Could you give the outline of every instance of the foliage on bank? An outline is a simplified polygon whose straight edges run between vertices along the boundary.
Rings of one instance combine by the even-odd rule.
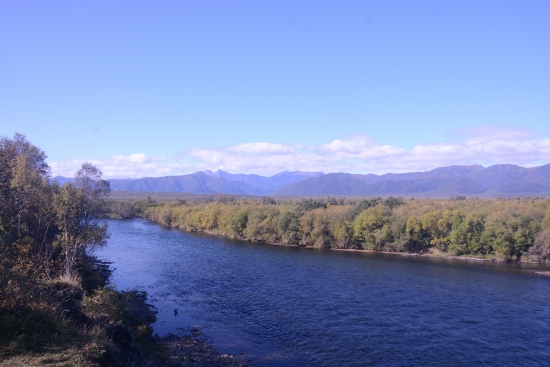
[[[396,198],[344,199],[331,197],[324,199],[277,200],[269,198],[255,199],[236,199],[229,196],[216,199],[189,202],[155,203],[151,201],[127,202],[120,205],[132,208],[133,215],[139,215],[154,222],[191,231],[199,231],[248,240],[320,248],[351,249],[366,249],[380,251],[423,253],[427,252],[446,255],[485,257],[508,261],[545,261],[550,254],[550,202],[549,198],[531,197],[483,199],[456,197],[449,199],[408,199]]]
[[[91,164],[84,164],[77,173],[75,183],[68,183],[62,186],[50,181],[50,170],[44,152],[26,140],[23,135],[16,134],[13,139],[0,138],[0,365],[50,365],[55,366],[128,365],[119,351],[138,343],[150,343],[152,330],[148,325],[155,319],[145,301],[145,294],[136,291],[120,293],[108,287],[107,282],[110,273],[107,266],[96,261],[90,254],[95,247],[104,245],[108,237],[107,226],[98,221],[98,215],[104,211],[103,197],[109,192],[109,184],[101,178],[101,172]]]

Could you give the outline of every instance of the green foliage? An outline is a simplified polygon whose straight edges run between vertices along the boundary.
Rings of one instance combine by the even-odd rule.
[[[544,218],[541,223],[541,228],[542,230],[549,229],[550,227],[550,212],[547,212]]]
[[[82,301],[82,308],[87,317],[96,323],[106,326],[106,330],[112,333],[121,329],[116,326],[121,326],[128,331],[127,340],[120,340],[124,344],[129,344],[132,340],[139,341],[148,341],[152,339],[152,330],[148,325],[156,320],[156,313],[146,301],[147,296],[145,292],[134,290],[127,292],[118,292],[108,287],[104,287],[99,289],[89,296],[85,296]]]
[[[298,204],[298,208],[303,212],[305,212],[321,208],[326,208],[327,204],[324,200],[304,199],[305,200],[301,200]]]
[[[112,273],[112,270],[109,265],[110,263],[102,261],[92,256],[85,256],[76,262],[76,268],[78,273],[77,277],[81,280],[81,286],[88,296],[97,290],[106,286]]]
[[[407,240],[404,245],[405,249],[409,252],[420,252],[426,249],[430,239],[430,232],[426,230],[423,225],[421,220],[415,216],[412,216],[407,219],[406,226],[406,232]]]
[[[107,229],[105,225],[99,225],[96,219],[103,208],[103,196],[109,193],[109,185],[101,177],[101,171],[89,163],[85,163],[75,176],[75,185],[69,183],[62,186],[49,182],[49,168],[45,161],[46,154],[26,140],[23,135],[16,134],[13,139],[4,138],[0,140],[0,256],[24,273],[35,278],[49,278],[59,275],[62,270],[69,278],[73,276],[73,267],[75,262],[95,246],[103,245],[107,237]]]
[[[391,220],[390,216],[392,211],[387,207],[378,205],[364,210],[356,217],[353,223],[354,236],[355,240],[362,244],[362,247],[366,249],[378,250],[382,250],[386,244],[386,243],[391,242],[391,234],[389,224]]]
[[[249,217],[247,209],[238,209],[240,210],[233,211],[230,215],[228,219],[229,227],[231,231],[231,235],[238,237],[242,237],[244,232],[247,227]]]
[[[135,339],[150,337],[151,332],[146,318],[140,318],[131,310],[140,309],[144,296],[135,292],[123,295],[104,288],[110,273],[105,265],[101,265],[88,255],[97,246],[102,246],[108,237],[106,224],[100,224],[97,218],[106,209],[103,197],[109,193],[109,184],[101,178],[101,170],[86,162],[76,174],[75,184],[68,183],[62,186],[49,181],[49,168],[45,161],[46,155],[26,140],[23,135],[16,134],[13,139],[0,138],[0,360],[7,360],[8,365],[28,365],[17,356],[30,354],[46,356],[41,363],[72,365],[97,365],[97,361],[105,356],[110,347],[110,340],[114,340],[111,325],[119,325]],[[110,307],[100,302],[106,317],[98,316],[99,308],[86,308],[91,302],[107,295],[118,300]]]
[[[380,202],[380,198],[373,198],[375,199],[363,200],[358,204],[350,210],[348,216],[349,220],[354,221],[355,217],[368,208],[376,206]]]
[[[140,215],[141,211],[139,210],[139,206],[137,202],[117,201],[112,201],[107,203],[107,211],[114,217],[125,219],[131,219],[136,217]]]
[[[148,204],[142,215],[152,221],[192,231],[205,231],[234,238],[241,238],[257,241],[288,244],[320,248],[335,248],[368,249],[378,251],[421,252],[439,252],[444,254],[464,256],[493,256],[505,260],[522,260],[535,240],[535,235],[543,229],[550,227],[550,200],[545,198],[493,199],[482,200],[459,197],[448,199],[425,199],[405,201],[401,198],[373,198],[356,201],[332,198],[320,199],[284,200],[239,198],[231,197],[209,201],[188,201],[182,204],[171,202]],[[139,205],[134,201],[127,205]]]
[[[248,211],[243,211],[240,215],[239,226],[238,226],[241,231],[240,235],[253,240],[267,241],[272,242],[276,241],[277,237],[277,223],[275,219],[279,214],[279,209],[269,204],[266,205],[250,207]]]
[[[287,244],[291,244],[295,245],[299,244],[300,240],[300,220],[301,214],[299,210],[291,210],[287,209],[279,213],[279,215],[274,219],[276,228],[277,238],[280,242]]]
[[[388,197],[383,203],[391,209],[395,208],[401,205],[404,205],[404,200],[405,199],[401,198]]]
[[[489,251],[484,245],[484,241],[482,241],[482,235],[485,229],[484,220],[476,213],[470,213],[465,217],[460,213],[456,213],[453,219],[453,225],[450,237],[450,252],[456,255],[469,254],[485,254]]]
[[[533,246],[529,247],[528,255],[532,256],[538,261],[544,261],[548,259],[550,255],[550,229],[546,229],[536,235]]]

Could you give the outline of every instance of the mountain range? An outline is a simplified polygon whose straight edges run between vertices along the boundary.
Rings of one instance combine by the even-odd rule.
[[[109,179],[112,191],[173,192],[180,192],[200,194],[209,194],[220,193],[224,194],[291,197],[296,196],[390,196],[447,197],[459,195],[484,197],[507,196],[550,196],[550,164],[537,167],[528,168],[507,164],[501,164],[485,168],[480,165],[443,167],[424,172],[416,172],[396,174],[389,173],[385,175],[336,173],[325,174],[320,172],[282,172],[269,177],[252,174],[233,174],[222,171],[201,171],[186,175],[132,179]],[[53,179],[62,184],[73,179],[58,176]]]

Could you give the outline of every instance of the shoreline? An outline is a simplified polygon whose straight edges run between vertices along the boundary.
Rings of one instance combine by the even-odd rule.
[[[224,354],[215,349],[212,345],[205,341],[190,335],[179,336],[171,334],[161,338],[157,341],[160,345],[166,348],[166,355],[164,359],[172,366],[215,367],[255,367],[256,365],[244,355],[238,356],[231,354]]]
[[[521,260],[517,261],[509,261],[495,258],[481,258],[469,256],[456,256],[458,255],[436,254],[427,252],[423,253],[414,253],[390,251],[380,251],[369,249],[339,248],[326,248],[320,249],[310,246],[302,246],[294,244],[288,244],[277,242],[260,241],[246,238],[235,238],[213,231],[188,230],[177,226],[166,226],[160,223],[143,218],[145,221],[166,227],[180,230],[187,233],[197,233],[204,234],[215,237],[221,237],[234,240],[266,244],[274,246],[291,247],[298,247],[306,249],[326,250],[335,251],[355,252],[364,253],[373,253],[406,256],[414,256],[430,258],[438,258],[450,260],[468,261],[477,262],[491,262],[504,263],[527,264],[547,265],[545,263]]]
[[[199,367],[206,366],[231,367],[251,367],[255,366],[254,362],[245,355],[227,354],[217,349],[206,340],[199,338],[194,335],[176,335],[170,334],[165,337],[154,337],[154,344],[162,350],[161,354],[151,353],[128,353],[129,359],[121,360],[123,365],[136,366],[141,364],[157,367],[164,366],[195,366]],[[493,258],[480,258],[464,256],[443,255],[438,253],[415,253],[380,251],[369,249],[337,248],[327,248],[322,250],[331,250],[347,252],[378,253],[405,256],[419,256],[429,258],[440,258],[450,260],[456,260],[482,262],[506,262]],[[214,231],[191,231],[175,226],[166,226],[154,221],[143,220],[147,223],[158,225],[165,228],[174,229],[191,234],[193,233],[215,237],[222,237],[239,241],[254,242],[273,246],[296,247],[319,250],[314,247],[301,246],[293,244],[275,243],[239,238],[233,238]],[[550,276],[550,271],[538,270],[535,274],[542,276]],[[533,262],[531,264],[541,264]]]

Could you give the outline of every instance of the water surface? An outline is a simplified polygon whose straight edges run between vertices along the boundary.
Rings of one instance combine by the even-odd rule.
[[[153,304],[159,309],[158,320],[152,327],[159,335],[188,333],[196,328],[218,351],[244,355],[260,366],[364,366],[370,364],[384,366],[548,366],[550,355],[550,278],[534,274],[538,270],[550,270],[539,265],[461,262],[451,260],[372,253],[347,252],[286,247],[230,240],[204,235],[187,233],[138,220],[108,220],[111,236],[108,245],[97,253],[99,257],[113,262],[113,280],[119,290],[135,288],[148,291]]]

